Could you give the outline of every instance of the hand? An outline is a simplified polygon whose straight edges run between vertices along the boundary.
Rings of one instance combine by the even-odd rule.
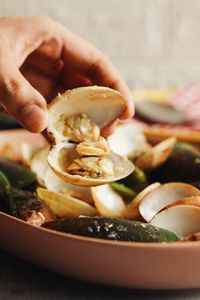
[[[84,40],[61,25],[45,17],[6,17],[0,19],[0,106],[11,115],[25,128],[33,132],[40,132],[46,127],[47,123],[46,101],[52,100],[59,92],[61,93],[67,89],[87,85],[97,85],[108,86],[121,92],[127,98],[127,109],[121,117],[122,120],[131,117],[133,113],[133,106],[130,93],[125,83],[108,59],[104,54]],[[103,132],[106,135],[110,134],[113,129],[112,125]]]

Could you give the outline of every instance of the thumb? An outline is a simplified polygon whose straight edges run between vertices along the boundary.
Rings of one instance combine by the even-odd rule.
[[[4,56],[4,63],[0,57],[0,66],[1,64],[0,73],[0,103],[7,112],[11,115],[24,127],[28,130],[32,132],[40,132],[46,127],[47,121],[46,101],[40,93],[30,85],[30,83],[25,79],[17,68],[12,61],[8,64]]]

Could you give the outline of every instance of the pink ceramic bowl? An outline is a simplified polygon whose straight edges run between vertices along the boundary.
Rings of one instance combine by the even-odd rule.
[[[80,279],[95,282],[123,287],[149,289],[189,289],[200,288],[200,242],[171,243],[167,244],[151,243],[133,243],[109,241],[83,237],[61,233],[42,228],[37,228],[13,217],[0,212],[0,248],[10,252],[32,262],[57,272]],[[30,134],[23,130],[18,130],[14,131],[0,132],[0,147],[8,142],[14,145],[17,150],[21,142],[27,142],[34,146],[42,141],[42,137],[37,134]]]

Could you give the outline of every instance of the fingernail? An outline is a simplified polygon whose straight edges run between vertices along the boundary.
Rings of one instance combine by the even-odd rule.
[[[29,104],[22,109],[20,113],[20,116],[22,120],[24,127],[29,130],[33,132],[40,132],[46,127],[47,121],[47,114],[45,110],[38,106],[34,104]]]

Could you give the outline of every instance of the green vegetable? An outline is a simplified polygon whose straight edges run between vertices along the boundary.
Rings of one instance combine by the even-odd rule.
[[[15,203],[13,197],[13,193],[11,185],[8,179],[4,173],[0,171],[0,210],[1,210],[6,213],[11,213],[15,208]]]
[[[124,185],[138,192],[145,188],[149,184],[147,178],[147,177],[143,170],[142,170],[136,166],[133,172],[130,175],[123,179],[118,182],[125,184]]]
[[[5,159],[0,159],[0,171],[2,171],[7,177],[10,182],[12,187],[20,189],[23,189],[34,181],[36,177],[35,173],[34,173],[27,168],[21,165],[17,162],[12,160],[7,159],[3,158]]]
[[[29,191],[24,190],[12,189],[10,182],[6,175],[2,172],[0,170],[0,210],[8,214],[13,215],[20,218],[20,219],[27,220],[31,215],[34,212],[40,211],[43,206],[44,206],[41,201],[37,196],[36,194]]]
[[[66,218],[43,224],[42,226],[47,228],[56,230],[67,233],[96,238],[111,240],[125,241],[132,242],[171,242],[179,240],[173,232],[144,223],[117,218],[101,217],[80,217],[78,218],[74,218],[72,219]]]
[[[114,182],[110,184],[110,185],[114,191],[115,191],[120,195],[121,195],[124,200],[124,201],[128,202],[132,200],[137,194],[135,191],[130,188],[125,186],[124,184],[118,182]]]
[[[142,170],[136,166],[135,167],[135,168],[132,174],[131,175],[132,179],[134,184],[139,184],[143,183],[147,181],[147,178],[143,170]]]

